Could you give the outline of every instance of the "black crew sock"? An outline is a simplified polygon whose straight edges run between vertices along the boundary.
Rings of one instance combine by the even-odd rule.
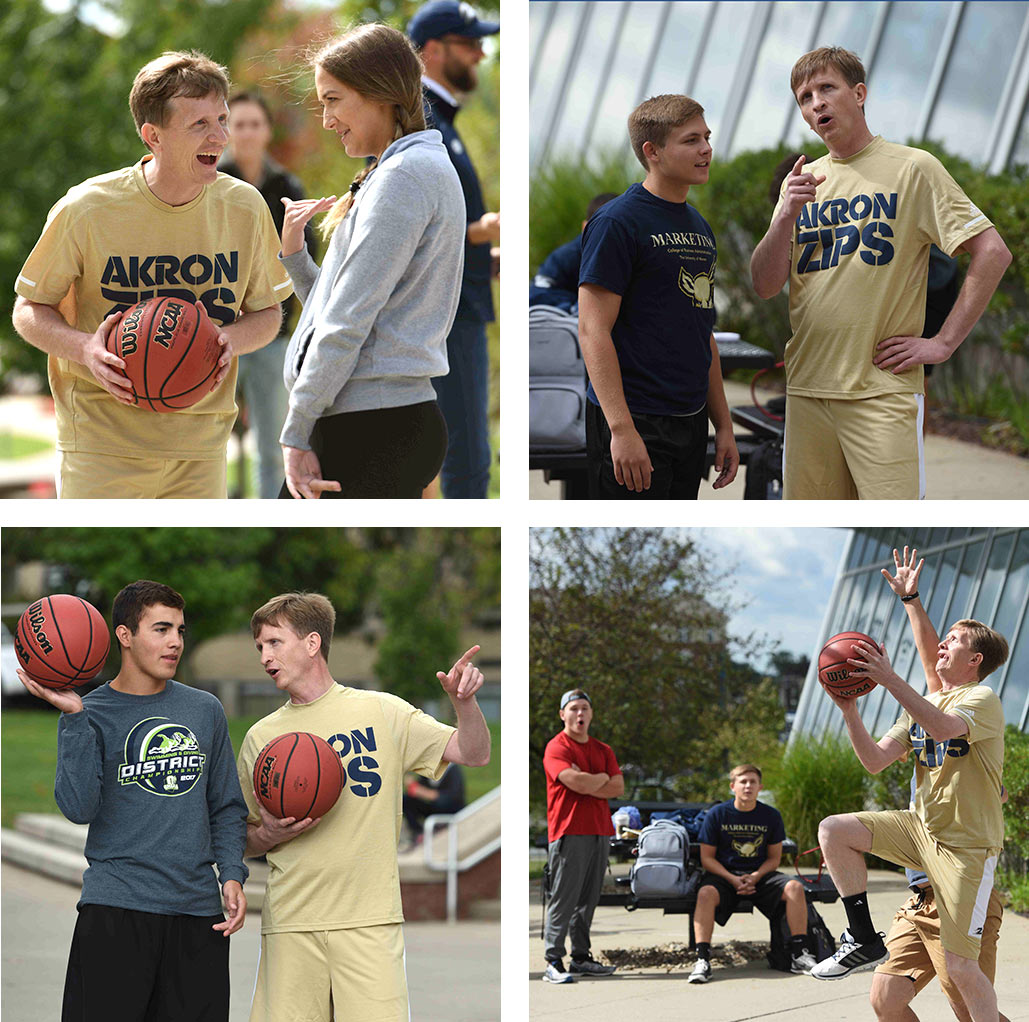
[[[710,942],[698,942],[696,945],[697,955],[698,959],[702,959],[708,961],[710,960]]]
[[[873,943],[877,938],[877,933],[871,921],[866,892],[843,897],[842,901],[847,915],[849,933],[859,943]]]
[[[807,947],[807,934],[791,935],[789,941],[789,948],[791,956],[795,958],[803,952]]]

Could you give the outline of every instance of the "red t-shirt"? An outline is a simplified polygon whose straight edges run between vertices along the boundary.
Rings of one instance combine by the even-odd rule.
[[[592,737],[583,744],[570,738],[562,730],[546,746],[543,762],[547,780],[547,799],[548,837],[551,842],[566,834],[610,836],[614,834],[610,809],[606,798],[575,792],[556,779],[559,774],[572,765],[587,773],[606,773],[613,777],[621,772],[612,749],[606,744]]]

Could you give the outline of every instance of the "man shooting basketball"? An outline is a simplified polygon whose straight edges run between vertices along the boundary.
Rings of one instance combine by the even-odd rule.
[[[789,280],[792,335],[786,347],[787,403],[784,461],[784,496],[788,499],[916,499],[925,495],[922,460],[923,364],[944,363],[963,342],[983,312],[1012,257],[997,231],[934,157],[921,150],[892,143],[871,134],[865,119],[865,70],[856,54],[834,46],[806,53],[793,68],[790,85],[805,121],[830,150],[806,170],[801,156],[786,179],[768,230],[751,256],[752,281],[760,298],[773,298]],[[946,253],[967,252],[971,258],[959,297],[935,337],[923,338],[929,254],[933,243]]]
[[[13,323],[20,336],[49,355],[49,379],[56,409],[60,497],[152,497],[217,498],[226,496],[226,447],[235,417],[236,355],[256,350],[275,338],[282,320],[279,302],[292,292],[290,279],[277,260],[279,239],[267,208],[257,189],[217,171],[217,159],[228,142],[225,69],[196,52],[164,54],[140,69],[129,97],[139,135],[150,152],[134,166],[89,180],[71,189],[52,209],[41,236],[18,276]],[[214,324],[221,326],[220,386],[188,410],[164,414],[135,406],[124,363],[104,346],[122,313],[139,301],[155,295],[202,302]]]
[[[906,754],[914,753],[917,790],[912,809],[831,816],[820,823],[819,841],[847,913],[848,928],[835,955],[817,964],[811,974],[819,979],[839,979],[856,970],[870,968],[887,958],[886,948],[871,921],[867,902],[865,852],[926,873],[935,893],[946,969],[975,1022],[998,1022],[996,992],[977,963],[992,881],[1004,834],[1001,777],[1004,755],[1004,713],[998,696],[980,682],[1007,659],[1006,639],[979,621],[959,620],[940,641],[918,598],[918,579],[922,566],[905,547],[903,560],[895,550],[896,577],[882,570],[893,591],[903,600],[926,677],[935,678],[924,698],[892,671],[886,651],[858,641],[859,656],[850,660],[854,674],[871,678],[890,692],[903,708],[897,722],[878,743],[871,738],[859,714],[856,700],[831,696],[841,709],[855,753],[868,771],[876,774]]]
[[[291,593],[273,598],[253,614],[251,626],[263,667],[290,701],[249,729],[238,758],[239,776],[250,811],[247,826],[247,855],[267,854],[272,870],[262,916],[262,945],[250,1022],[271,1022],[285,1018],[332,1022],[334,1004],[338,1017],[359,1018],[405,1022],[409,1019],[397,850],[405,771],[440,778],[450,763],[481,767],[490,761],[490,734],[475,697],[484,679],[471,660],[480,647],[470,648],[447,673],[436,674],[456,713],[457,729],[443,724],[389,693],[347,688],[333,681],[327,661],[336,612],[324,595]],[[344,791],[331,811],[320,819],[275,819],[261,805],[253,792],[252,767],[262,747],[273,738],[289,731],[307,731],[324,739],[339,753],[345,772]]]

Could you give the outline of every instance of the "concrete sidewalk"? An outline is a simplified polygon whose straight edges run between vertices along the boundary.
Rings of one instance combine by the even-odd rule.
[[[0,872],[2,887],[2,1002],[4,1022],[37,1022],[59,1018],[68,952],[75,923],[79,889],[6,863]],[[412,1019],[446,1019],[450,1022],[483,1022],[500,1019],[500,927],[496,922],[463,922],[452,925],[444,923],[405,923],[406,963]],[[260,918],[250,913],[243,929],[230,938],[230,1022],[247,1022],[255,982],[260,944]],[[462,963],[459,972],[454,971],[455,962]]]
[[[711,981],[705,985],[689,985],[686,980],[695,957],[684,948],[680,967],[620,971],[608,978],[580,979],[573,984],[556,985],[540,982],[544,962],[540,938],[541,910],[537,897],[530,904],[530,1017],[533,1021],[559,1019],[637,1019],[649,1022],[747,1022],[762,1019],[800,1022],[875,1022],[868,998],[872,973],[860,973],[836,982],[820,982],[809,977],[772,971],[763,959],[734,967],[713,969]],[[688,917],[651,910],[628,911],[620,907],[601,907],[596,910],[592,931],[594,956],[603,961],[605,950],[688,944]],[[999,941],[996,985],[1000,1008],[1013,1022],[1029,1021],[1029,986],[1025,979],[1029,940],[1029,919],[1007,912],[1004,918]],[[907,896],[902,873],[872,872],[869,879],[869,900],[873,919],[880,930],[888,930],[894,913]],[[712,949],[729,940],[768,942],[768,921],[757,912],[733,916],[726,928],[716,928]],[[938,984],[933,982],[913,1001],[912,1008],[921,1019],[954,1019]],[[817,907],[836,938],[847,925],[841,902]]]
[[[929,433],[925,439],[925,455],[927,486],[926,499],[936,500],[965,499],[987,500],[1010,499],[1029,499],[1029,460],[999,451]],[[743,500],[746,468],[742,466],[733,484],[715,491],[707,480],[702,480],[699,498],[703,500]],[[530,471],[529,495],[531,499],[560,499],[560,483],[545,483],[542,470]],[[729,380],[725,386],[729,407],[752,404],[749,386]],[[763,401],[771,395],[758,392]]]

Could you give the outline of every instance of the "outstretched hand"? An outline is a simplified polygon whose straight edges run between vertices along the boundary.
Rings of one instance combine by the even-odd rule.
[[[888,683],[892,680],[900,680],[893,670],[884,645],[870,644],[858,639],[853,645],[856,657],[846,660],[850,668],[849,674],[853,677],[866,677],[878,684],[888,687]]]
[[[281,198],[284,206],[284,221],[281,236],[281,249],[283,257],[287,257],[300,251],[304,246],[304,229],[309,220],[318,213],[330,210],[337,200],[336,195],[315,199],[293,200],[286,197]]]
[[[56,690],[40,684],[19,668],[17,672],[18,676],[27,690],[33,695],[53,705],[64,713],[79,713],[83,708],[81,696],[73,690]]]
[[[481,687],[484,679],[482,673],[471,661],[481,648],[476,644],[464,653],[460,659],[455,663],[448,673],[437,672],[437,676],[445,692],[453,699],[459,701],[470,700]]]
[[[905,545],[902,560],[896,548],[892,551],[897,571],[896,576],[891,576],[887,569],[881,569],[881,573],[888,583],[895,594],[899,597],[913,596],[918,590],[918,579],[924,563],[924,558],[919,561],[916,567],[917,549],[911,548],[909,555],[909,548]]]

